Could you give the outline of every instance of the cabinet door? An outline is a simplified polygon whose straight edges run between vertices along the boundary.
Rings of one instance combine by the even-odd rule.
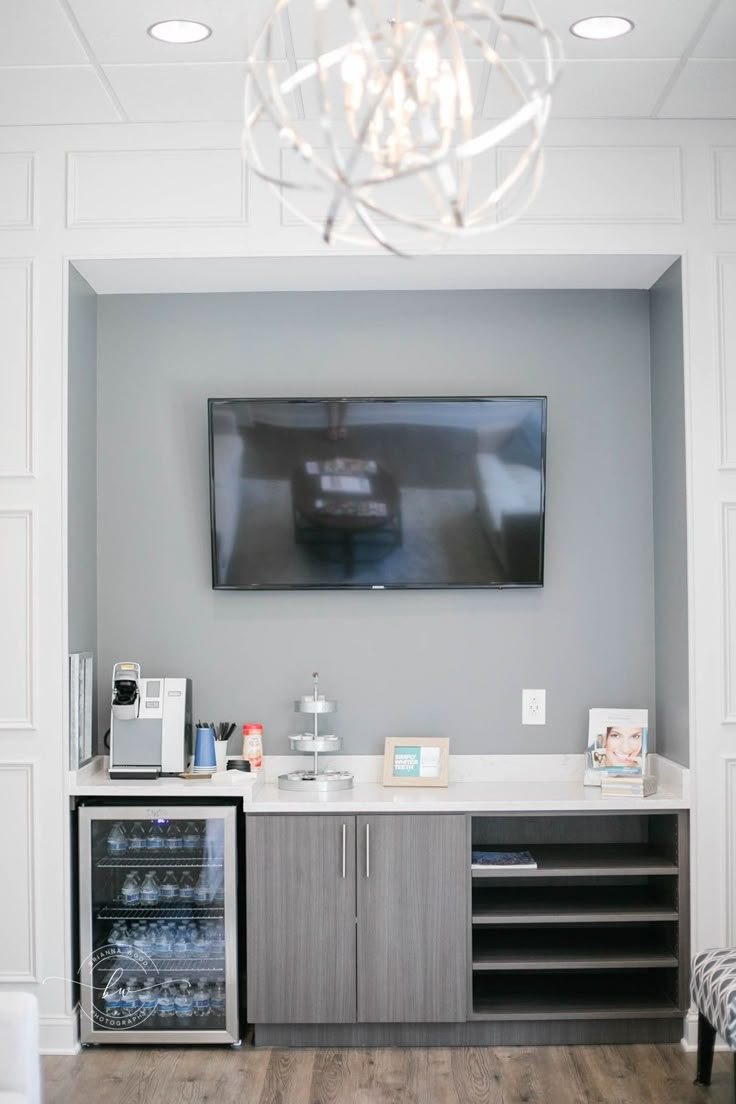
[[[467,955],[469,892],[469,863],[465,816],[432,814],[358,817],[357,861],[358,871],[358,1022],[453,1022],[467,1019]]]
[[[246,817],[247,961],[247,1015],[252,1023],[355,1023],[356,1007],[355,953],[355,817],[310,815]]]

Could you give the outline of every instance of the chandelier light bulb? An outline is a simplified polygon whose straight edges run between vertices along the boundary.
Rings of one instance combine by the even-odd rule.
[[[513,221],[530,204],[542,176],[542,137],[549,116],[551,93],[560,68],[559,39],[539,19],[531,0],[518,0],[524,14],[498,13],[488,0],[299,0],[277,0],[247,62],[243,150],[251,168],[275,188],[284,206],[321,233],[325,242],[380,247],[399,254],[421,254],[442,248],[455,237],[490,231]],[[274,53],[276,33],[293,8],[299,12],[293,25],[302,30],[311,17],[314,39],[311,58],[295,63],[289,72]],[[507,142],[509,155],[497,161],[496,147]],[[287,21],[283,37],[291,37]]]

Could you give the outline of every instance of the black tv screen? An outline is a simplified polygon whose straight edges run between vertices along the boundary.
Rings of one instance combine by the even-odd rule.
[[[208,400],[213,586],[218,589],[531,587],[543,583],[546,405],[545,397],[485,398],[213,399]]]

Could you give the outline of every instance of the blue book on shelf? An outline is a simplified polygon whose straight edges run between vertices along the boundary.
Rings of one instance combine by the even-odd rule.
[[[536,869],[537,864],[532,854],[528,851],[500,851],[472,850],[471,855],[471,862],[474,867],[523,868]]]

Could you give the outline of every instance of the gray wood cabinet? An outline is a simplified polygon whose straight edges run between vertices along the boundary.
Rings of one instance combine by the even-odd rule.
[[[247,888],[247,1013],[253,1023],[354,1023],[356,1006],[355,818],[311,815],[293,816],[248,816],[246,838]]]
[[[458,1022],[467,1019],[467,963],[468,899],[467,824],[464,815],[383,815],[357,818],[358,1023]]]
[[[248,815],[246,831],[247,941],[247,1019],[256,1024],[311,1024],[451,1022],[464,1021],[467,1014],[467,942],[469,919],[469,878],[467,858],[467,821],[463,815],[386,815],[356,818],[348,815]]]

